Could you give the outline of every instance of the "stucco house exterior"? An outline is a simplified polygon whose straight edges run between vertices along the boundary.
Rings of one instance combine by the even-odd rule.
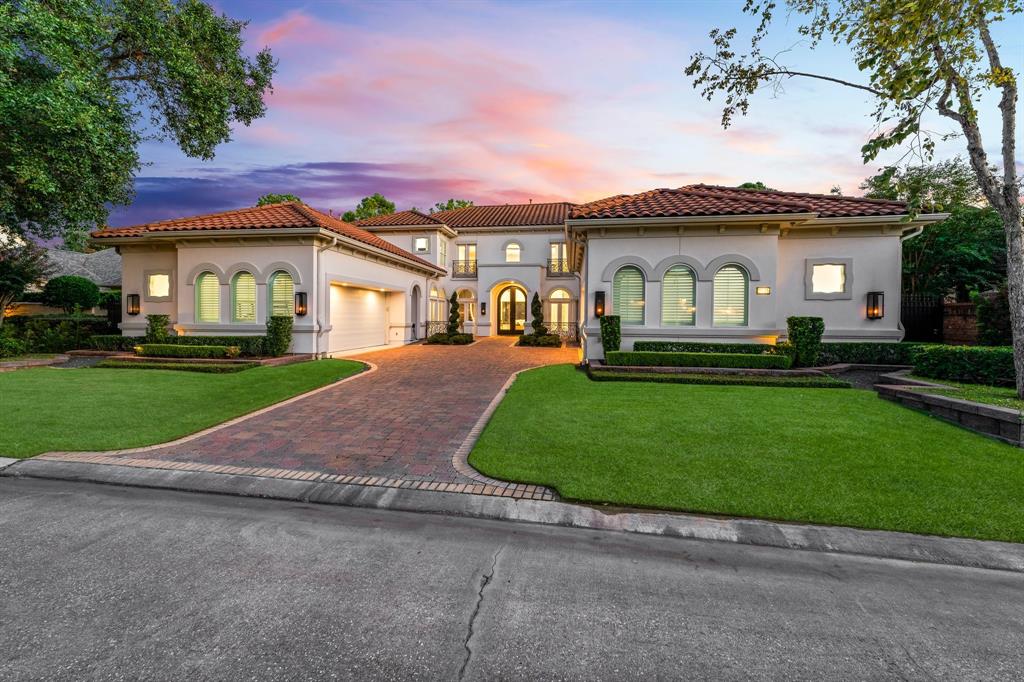
[[[602,357],[598,316],[611,313],[621,316],[623,349],[642,339],[772,342],[785,334],[787,316],[816,314],[825,320],[828,341],[899,341],[901,243],[944,215],[920,215],[911,220],[903,203],[834,196],[693,185],[608,198],[584,204],[548,203],[469,207],[427,215],[413,209],[349,224],[297,201],[94,232],[95,243],[116,246],[123,258],[124,335],[141,335],[147,313],[167,314],[178,334],[211,335],[263,334],[270,313],[296,316],[292,352],[328,355],[413,342],[443,328],[452,291],[457,293],[464,331],[478,336],[515,335],[530,330],[530,301],[536,292],[542,298],[546,324],[569,341],[580,340],[584,359]]]

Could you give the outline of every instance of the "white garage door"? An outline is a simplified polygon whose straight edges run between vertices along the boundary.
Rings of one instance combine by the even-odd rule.
[[[337,352],[387,344],[387,313],[384,293],[372,290],[332,285],[330,300],[330,320],[332,328],[329,335],[329,352]]]

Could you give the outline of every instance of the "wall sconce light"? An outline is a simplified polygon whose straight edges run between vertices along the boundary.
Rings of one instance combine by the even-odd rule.
[[[296,316],[305,316],[308,311],[307,292],[296,292],[295,295],[294,311]]]
[[[128,294],[126,301],[126,311],[128,315],[138,315],[140,312],[140,294]]]
[[[767,296],[771,294],[771,288],[767,286],[758,286],[755,290],[756,295],[761,296]]]
[[[884,316],[884,292],[877,291],[867,293],[867,300],[866,313],[867,319],[882,319]]]
[[[605,313],[605,291],[596,291],[594,295],[594,311],[596,317],[603,317]]]
[[[486,316],[487,314],[487,302],[481,302],[480,305],[480,313],[481,317]]]

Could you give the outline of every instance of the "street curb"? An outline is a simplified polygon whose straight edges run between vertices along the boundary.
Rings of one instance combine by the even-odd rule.
[[[500,497],[291,480],[252,476],[169,470],[145,469],[115,465],[36,460],[23,460],[0,471],[0,476],[38,478],[254,497],[498,520],[726,542],[759,546],[868,556],[880,558],[1018,572],[1024,572],[1024,544],[941,537],[837,527],[777,523],[763,520],[704,517],[686,514],[600,508],[554,501],[518,500]]]

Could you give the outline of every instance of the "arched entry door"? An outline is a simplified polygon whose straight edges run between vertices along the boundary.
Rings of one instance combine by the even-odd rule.
[[[420,315],[420,297],[421,293],[418,285],[414,285],[411,296],[411,322],[412,326],[411,339],[416,341],[419,337]]]
[[[526,292],[518,286],[512,285],[503,289],[498,295],[497,301],[498,311],[498,333],[504,335],[517,335],[522,334],[525,328],[527,305]]]

